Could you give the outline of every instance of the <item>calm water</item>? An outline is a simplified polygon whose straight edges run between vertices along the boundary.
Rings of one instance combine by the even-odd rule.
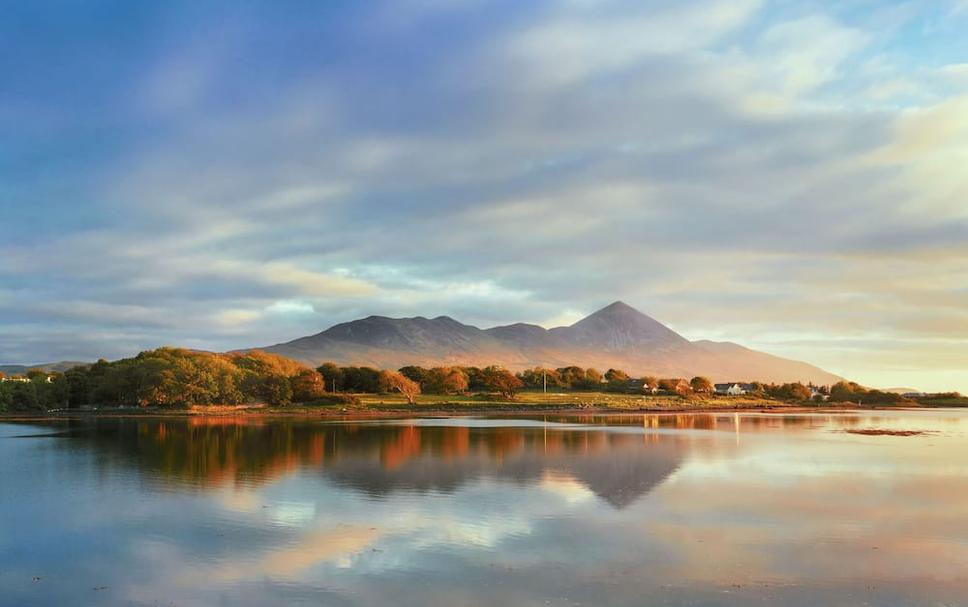
[[[0,423],[0,605],[396,605],[400,606],[693,605],[968,605],[968,412],[933,411],[830,415],[706,415],[366,421],[95,420],[34,424]],[[861,436],[843,432],[851,428],[930,430],[923,436]]]

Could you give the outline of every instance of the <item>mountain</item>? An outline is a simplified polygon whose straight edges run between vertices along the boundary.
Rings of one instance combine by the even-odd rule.
[[[54,372],[64,372],[74,367],[87,365],[91,363],[72,361],[63,361],[52,363],[44,363],[33,365],[26,365],[14,364],[0,365],[0,372],[9,376],[26,374],[30,369],[39,369],[49,373]]]
[[[431,319],[421,317],[397,319],[375,316],[336,325],[320,333],[262,349],[289,357],[314,366],[327,361],[350,365],[398,368],[407,365],[436,366],[460,365],[469,366],[502,365],[514,371],[536,366],[557,367],[575,365],[600,369],[617,368],[635,375],[654,375],[660,377],[690,377],[701,374],[717,381],[739,381],[754,380],[771,382],[810,381],[819,384],[829,384],[843,379],[814,366],[756,351],[728,342],[690,341],[649,316],[622,302],[616,302],[569,326],[546,329],[536,325],[521,323],[482,329],[443,316]]]

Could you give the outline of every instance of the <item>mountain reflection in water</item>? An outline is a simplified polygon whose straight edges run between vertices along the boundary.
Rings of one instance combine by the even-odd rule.
[[[622,426],[647,430],[635,433],[611,432],[611,428],[538,426],[484,427],[419,425],[413,422],[316,424],[298,420],[242,420],[230,418],[194,418],[174,420],[125,421],[114,419],[70,422],[66,436],[83,437],[91,447],[111,456],[99,459],[112,466],[125,461],[149,473],[150,480],[188,488],[210,488],[230,485],[267,483],[296,470],[315,471],[339,486],[352,489],[376,500],[398,492],[454,492],[464,484],[484,478],[523,484],[535,483],[550,474],[569,478],[583,485],[614,508],[624,508],[650,491],[676,470],[693,439],[646,431],[656,428],[714,428],[715,417],[640,417],[623,420]],[[592,418],[574,419],[570,422],[592,422]]]
[[[887,606],[962,605],[968,588],[968,412],[925,410],[777,415],[752,413],[365,420],[274,418],[97,418],[0,424],[0,607],[199,605],[467,606],[680,605],[882,605]],[[849,429],[884,430],[884,435],[850,435]],[[891,436],[890,431],[921,432],[911,436]]]

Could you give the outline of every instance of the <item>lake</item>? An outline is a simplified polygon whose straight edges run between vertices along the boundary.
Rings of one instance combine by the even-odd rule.
[[[334,421],[256,418],[87,419],[0,424],[0,605],[89,605],[566,606],[577,605],[968,605],[968,412],[930,410],[818,414],[731,414],[575,416]],[[916,436],[858,435],[846,431],[869,429],[925,431]]]

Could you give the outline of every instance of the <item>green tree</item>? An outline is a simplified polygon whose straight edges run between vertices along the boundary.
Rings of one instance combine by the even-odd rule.
[[[405,366],[399,369],[400,373],[409,379],[421,385],[424,391],[431,391],[428,382],[430,380],[431,370],[418,366],[411,365],[409,366]]]
[[[89,371],[87,367],[76,367],[65,371],[65,378],[68,385],[68,407],[75,408],[86,406],[90,404],[90,388]]]
[[[326,362],[317,368],[317,372],[322,376],[324,383],[326,389],[333,392],[339,391],[343,386],[343,372],[341,367],[331,362]]]
[[[266,403],[272,406],[286,406],[292,403],[292,389],[289,380],[285,376],[279,375],[268,375],[262,380],[261,391],[263,397]]]
[[[27,411],[42,410],[43,407],[38,397],[35,382],[12,382],[11,399],[10,409],[16,411]]]
[[[380,371],[370,367],[357,367],[351,366],[342,368],[343,376],[344,390],[351,392],[372,393],[378,393],[381,391],[380,378]]]

